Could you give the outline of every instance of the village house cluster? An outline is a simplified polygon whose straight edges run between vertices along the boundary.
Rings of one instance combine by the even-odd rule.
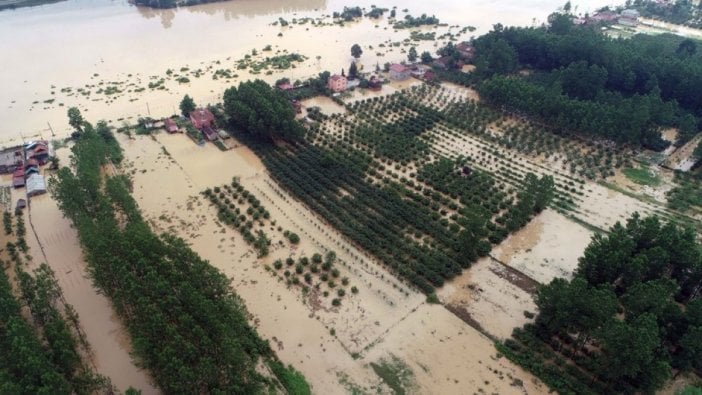
[[[44,140],[32,141],[20,146],[11,147],[0,151],[0,174],[12,174],[12,187],[17,190],[25,188],[25,193],[27,198],[47,192],[45,177],[41,173],[41,168],[49,162],[52,156],[51,149],[48,142]],[[25,199],[19,199],[17,203],[17,210],[24,208],[27,203]]]

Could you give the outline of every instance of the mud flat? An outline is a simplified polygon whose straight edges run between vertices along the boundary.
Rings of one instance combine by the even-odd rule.
[[[490,337],[503,340],[510,337],[513,329],[522,326],[529,321],[524,315],[524,311],[534,312],[536,308],[532,296],[536,283],[522,274],[511,270],[492,258],[487,257],[478,261],[462,274],[444,285],[437,293],[441,301],[460,318],[475,329]]]
[[[303,372],[312,385],[315,393],[346,393],[354,391],[389,393],[393,390],[374,370],[390,366],[389,371],[402,372],[401,386],[411,393],[459,393],[468,388],[500,393],[539,393],[547,391],[541,384],[534,384],[534,378],[506,360],[497,358],[492,341],[441,306],[426,305],[425,296],[407,287],[361,251],[346,241],[320,218],[295,201],[270,179],[259,159],[243,146],[223,153],[210,144],[199,148],[184,136],[159,134],[153,137],[119,138],[126,152],[127,170],[134,178],[134,195],[149,222],[159,230],[169,230],[185,238],[197,252],[233,279],[233,287],[244,300],[259,333],[266,338],[282,360]],[[278,226],[296,232],[302,240],[298,246],[287,245],[276,228],[266,231],[273,242],[269,256],[260,259],[235,230],[216,221],[216,211],[199,193],[206,188],[229,183],[234,176],[239,177],[240,183],[260,200]],[[303,295],[299,288],[287,286],[268,266],[277,258],[306,256],[333,249],[344,264],[335,265],[359,290],[359,294],[343,298],[341,307],[333,308],[322,298],[318,303]]]
[[[527,226],[511,235],[490,253],[499,260],[543,284],[548,283],[556,277],[571,278],[574,271],[577,267],[578,260],[589,243],[594,232],[550,209],[547,209],[532,220]]]

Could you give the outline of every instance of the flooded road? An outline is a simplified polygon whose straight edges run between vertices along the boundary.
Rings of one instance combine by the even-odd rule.
[[[325,70],[338,72],[352,61],[348,48],[358,42],[365,49],[359,63],[368,70],[382,63],[405,60],[407,45],[399,43],[409,38],[409,29],[394,30],[386,18],[330,26],[331,18],[324,18],[325,27],[291,23],[293,18],[322,18],[349,6],[397,8],[398,20],[406,15],[434,14],[448,26],[419,29],[424,32],[436,31],[436,41],[412,41],[419,51],[426,50],[433,52],[448,39],[439,37],[446,33],[458,34],[460,29],[469,26],[477,28],[474,32],[464,31],[460,39],[486,32],[496,23],[508,25],[528,25],[541,23],[563,0],[491,1],[448,0],[436,2],[411,0],[398,4],[390,1],[292,0],[236,0],[171,10],[152,10],[129,5],[126,0],[69,0],[60,3],[0,12],[0,84],[3,88],[0,94],[0,144],[41,133],[45,137],[68,134],[66,108],[78,105],[88,120],[111,119],[118,125],[123,121],[133,122],[140,116],[159,117],[175,113],[182,95],[189,93],[200,103],[216,102],[227,87],[253,77],[274,81],[280,78],[304,79]],[[308,59],[293,69],[253,75],[244,70],[236,71],[235,62],[256,49],[259,54],[269,44],[272,49],[265,56],[297,51]],[[213,71],[224,68],[235,71],[238,77],[213,79]],[[592,11],[607,2],[598,0],[579,7],[578,12]],[[189,82],[180,82],[165,73],[168,69],[189,77]],[[283,17],[291,24],[284,27],[272,24]],[[157,86],[159,78],[165,78],[161,88]]]

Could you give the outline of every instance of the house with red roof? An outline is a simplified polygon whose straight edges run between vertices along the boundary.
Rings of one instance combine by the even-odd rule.
[[[178,126],[175,121],[171,118],[165,118],[164,121],[164,126],[165,130],[169,133],[175,133],[179,132],[179,130]]]
[[[329,77],[328,84],[328,88],[334,92],[344,92],[347,88],[348,82],[347,77],[336,74]]]
[[[214,129],[215,125],[215,120],[214,116],[209,109],[203,108],[198,108],[190,113],[190,120],[193,126],[199,130],[204,131],[204,129],[209,127]]]
[[[410,77],[410,69],[405,66],[401,64],[396,64],[390,65],[389,70],[390,78],[394,80],[404,80]]]

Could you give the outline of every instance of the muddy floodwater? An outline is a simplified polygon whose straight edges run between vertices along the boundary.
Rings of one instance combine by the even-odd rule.
[[[0,143],[40,134],[48,138],[52,132],[60,136],[68,134],[66,108],[78,105],[88,120],[107,119],[118,125],[124,121],[133,122],[140,116],[159,117],[175,113],[182,94],[190,93],[198,103],[216,102],[227,87],[253,77],[274,81],[279,78],[304,79],[323,70],[338,72],[351,63],[350,46],[358,42],[365,49],[359,63],[367,70],[386,62],[405,60],[407,46],[398,44],[409,37],[410,29],[394,30],[386,18],[322,27],[307,24],[273,25],[281,17],[290,22],[295,18],[322,18],[328,25],[332,18],[325,17],[348,6],[397,8],[398,20],[407,15],[433,14],[449,26],[413,30],[436,31],[437,40],[413,42],[419,49],[433,52],[448,39],[439,37],[446,33],[458,34],[461,28],[472,26],[476,31],[463,31],[460,40],[486,32],[496,23],[507,25],[529,25],[543,22],[548,14],[561,6],[564,0],[460,0],[395,2],[383,0],[236,0],[171,10],[153,10],[132,6],[125,0],[68,0],[54,4],[0,12],[0,119]],[[253,76],[244,70],[236,72],[237,77],[213,79],[212,73],[218,69],[235,69],[235,62],[255,50],[260,54],[267,45],[272,49],[264,56],[295,52],[306,56],[307,60],[287,70]],[[590,12],[608,3],[602,0],[575,2],[577,12]],[[190,82],[179,82],[165,74],[168,69],[189,77]],[[163,87],[152,88],[165,76]],[[199,68],[203,73],[192,73]]]

